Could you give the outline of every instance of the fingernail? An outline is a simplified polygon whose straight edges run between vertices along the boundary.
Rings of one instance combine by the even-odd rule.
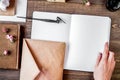
[[[106,42],[105,44],[107,47],[108,43],[108,42]]]
[[[107,41],[105,44],[105,48],[108,49],[109,49],[109,45]]]

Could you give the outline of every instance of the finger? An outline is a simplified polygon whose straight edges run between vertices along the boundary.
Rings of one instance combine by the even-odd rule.
[[[116,62],[114,61],[113,61],[110,66],[109,73],[111,73],[112,74],[115,68],[115,66]]]
[[[110,69],[114,70],[116,62],[115,61],[111,62],[113,63],[112,66],[112,68]]]
[[[114,52],[109,51],[109,55],[108,60],[109,62],[113,62],[114,60]]]
[[[114,70],[116,64],[115,57],[111,60],[113,61],[111,62],[113,66],[112,65],[112,70]],[[114,53],[114,55],[115,55],[115,54]]]
[[[96,61],[95,67],[99,65],[100,62],[102,57],[102,53],[99,53]]]
[[[106,42],[104,48],[103,57],[102,55],[102,60],[107,60],[108,58],[109,53],[108,42]]]

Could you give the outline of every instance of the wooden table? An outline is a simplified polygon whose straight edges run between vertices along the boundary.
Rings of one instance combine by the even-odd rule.
[[[81,2],[81,0],[67,0],[67,2],[65,3],[51,3],[47,2],[44,0],[28,0],[28,7],[27,16],[32,16],[33,11],[42,11],[53,12],[66,13],[75,14],[73,13],[82,14],[94,15],[103,16],[107,16],[111,17],[112,21],[112,24],[119,24],[120,26],[120,10],[116,12],[110,12],[105,8],[105,4],[104,6],[106,0],[90,0],[92,4],[90,7],[88,7],[82,4],[80,4]],[[116,54],[115,53],[116,65],[115,70],[112,77],[112,80],[120,80],[120,27],[116,27],[111,29],[111,37],[110,46],[110,50],[114,51]],[[78,71],[72,71],[64,70],[64,73],[63,80],[93,80],[93,73],[84,72]],[[19,80],[19,76],[20,70],[0,70],[0,80]],[[22,45],[22,39],[25,38],[30,38],[31,34],[31,24],[32,24],[31,20],[27,20],[27,22],[25,23],[20,23],[22,28],[21,33],[21,47]],[[5,22],[0,22],[1,23],[7,23]],[[6,22],[9,23],[11,22]],[[20,50],[22,51],[21,48]],[[20,53],[21,55],[21,52]]]

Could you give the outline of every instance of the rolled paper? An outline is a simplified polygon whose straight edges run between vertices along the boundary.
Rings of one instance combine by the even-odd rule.
[[[7,8],[10,4],[10,0],[0,0],[0,8],[2,11],[6,11]]]

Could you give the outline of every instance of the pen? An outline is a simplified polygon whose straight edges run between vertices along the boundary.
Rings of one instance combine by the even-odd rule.
[[[25,17],[17,16],[18,18],[22,18],[31,20],[35,20],[47,22],[54,23],[58,23],[62,22],[65,23],[65,21],[64,21],[59,17],[56,18],[56,20],[48,19],[42,19],[29,17]]]

